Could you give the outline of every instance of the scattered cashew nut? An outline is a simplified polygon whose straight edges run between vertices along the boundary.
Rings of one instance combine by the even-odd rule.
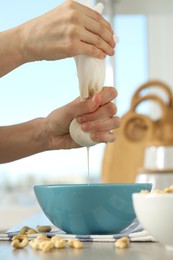
[[[38,224],[37,228],[38,232],[44,232],[42,233],[46,232],[44,233],[49,232],[50,232],[52,228],[50,227],[52,226],[39,226]]]
[[[11,242],[12,247],[16,248],[17,249],[21,249],[27,246],[29,242],[28,239],[29,238],[25,235],[17,235],[13,237],[12,240],[12,244]]]
[[[66,241],[60,237],[56,236],[51,237],[53,238],[49,238],[45,235],[47,234],[38,234],[36,238],[30,241],[28,240],[28,236],[26,235],[38,233],[37,231],[26,226],[24,226],[19,232],[19,234],[13,237],[11,245],[15,248],[23,248],[27,246],[29,244],[32,248],[36,250],[40,250],[44,252],[50,252],[53,248],[58,249],[65,248],[66,246]],[[83,248],[83,244],[80,240],[74,239],[72,239],[68,241],[69,246],[73,248],[79,249]],[[51,231],[51,227],[49,226],[37,226],[37,228],[38,232],[47,232]]]
[[[123,249],[128,247],[130,242],[128,238],[129,237],[123,237],[121,238],[117,240],[116,239],[115,246],[117,248]]]
[[[25,226],[21,228],[19,232],[19,234],[24,235],[22,234],[26,234],[26,231],[27,233],[30,228],[31,227]]]
[[[54,240],[54,247],[58,249],[61,249],[66,247],[66,241],[63,239],[56,239],[58,240]]]
[[[68,242],[69,246],[73,248],[79,249],[83,248],[83,243],[79,240],[74,239],[70,239]]]

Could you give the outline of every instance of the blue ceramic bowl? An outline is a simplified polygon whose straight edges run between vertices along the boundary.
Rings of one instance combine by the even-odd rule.
[[[118,233],[132,223],[136,216],[133,208],[132,199],[132,194],[140,191],[143,189],[151,190],[151,184],[78,184],[65,184],[61,185],[38,185],[34,186],[34,191],[37,199],[43,211],[50,221],[56,226],[69,234],[87,235],[92,234],[113,234]]]

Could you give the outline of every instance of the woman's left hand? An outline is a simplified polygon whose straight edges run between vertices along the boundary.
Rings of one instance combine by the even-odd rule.
[[[49,149],[67,149],[79,147],[72,139],[69,132],[69,127],[72,120],[76,117],[81,126],[84,131],[91,133],[91,138],[97,142],[102,142],[106,143],[115,141],[115,134],[110,131],[120,126],[120,121],[119,117],[115,116],[117,109],[113,101],[117,95],[117,91],[112,87],[105,87],[101,93],[97,94],[93,97],[86,100],[82,101],[78,98],[72,102],[64,106],[53,111],[45,120],[45,125],[47,133],[49,140]]]

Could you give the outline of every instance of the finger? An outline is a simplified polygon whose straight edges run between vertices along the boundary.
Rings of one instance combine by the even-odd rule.
[[[81,115],[94,112],[100,106],[101,98],[99,94],[95,94],[93,97],[86,100],[82,101],[78,99],[77,99],[69,104],[68,105],[67,111],[66,111],[68,116],[68,120],[72,120],[77,117]]]
[[[114,48],[111,47],[107,42],[103,40],[100,36],[83,29],[84,30],[80,30],[80,38],[82,41],[93,45],[100,49],[108,55],[112,56],[113,54],[114,56]]]
[[[82,12],[90,17],[95,20],[103,24],[103,26],[105,26],[113,35],[113,31],[111,26],[109,22],[105,20],[103,16],[96,11],[90,8],[79,3],[74,2],[76,10],[80,10],[78,11]]]
[[[106,53],[102,50],[98,48],[94,45],[84,42],[81,41],[79,46],[78,44],[78,48],[79,49],[75,50],[76,55],[83,55],[83,54],[93,57],[100,59],[104,59],[106,57]]]
[[[101,93],[100,92],[101,98],[101,106],[107,103],[112,101],[116,98],[118,94],[117,90],[113,87],[104,87]]]
[[[105,119],[111,117],[115,115],[117,111],[117,109],[114,103],[112,102],[110,102],[100,107],[95,111],[91,113],[83,115],[77,118],[77,119],[79,123],[83,123],[87,121],[92,121],[100,119]]]
[[[81,125],[82,130],[88,132],[92,133],[97,132],[109,131],[117,128],[120,126],[120,118],[118,117],[111,117],[113,118],[109,118],[104,120],[91,121],[83,123]]]
[[[115,141],[116,139],[115,133],[111,132],[110,133],[108,132],[99,132],[101,133],[96,132],[98,133],[93,133],[91,134],[91,138],[97,142],[110,143]]]
[[[101,23],[93,19],[88,19],[88,17],[86,16],[81,16],[80,22],[84,25],[83,26],[94,35],[98,35],[113,48],[115,47],[115,41],[113,35],[113,33],[104,26],[103,23]]]
[[[109,23],[97,12],[89,8],[79,4],[79,5],[76,6],[76,9],[79,10],[78,20],[80,25],[84,25],[83,26],[85,29],[82,34],[83,34],[81,40],[85,41],[84,42],[92,44],[100,48],[106,53],[109,55],[113,55],[114,53],[115,44],[114,35],[113,31]]]

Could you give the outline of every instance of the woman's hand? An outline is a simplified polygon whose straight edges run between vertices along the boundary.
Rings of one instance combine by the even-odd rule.
[[[89,8],[74,1],[66,1],[54,9],[44,14],[21,25],[21,38],[23,51],[26,61],[47,60],[53,60],[62,59],[68,57],[72,57],[80,54],[92,56],[103,59],[107,55],[113,55],[115,44],[113,37],[113,31],[109,23],[97,12]]]
[[[97,94],[92,98],[82,101],[79,98],[61,108],[54,110],[45,120],[45,127],[49,142],[49,149],[68,149],[72,148],[79,147],[72,139],[69,132],[69,128],[71,121],[76,117],[79,123],[80,123],[83,130],[91,133],[91,138],[97,142],[102,142],[106,143],[115,141],[115,135],[110,131],[120,126],[120,119],[117,117],[115,115],[117,111],[115,104],[111,102],[117,95],[116,90],[112,87],[107,87],[103,89],[102,94]]]
[[[118,95],[115,89],[111,87],[105,87],[101,94],[97,94],[92,98],[82,101],[78,98],[65,106],[57,109],[50,113],[47,118],[37,118],[30,121],[15,125],[7,126],[0,126],[0,163],[4,163],[12,161],[45,151],[59,149],[67,149],[80,147],[72,139],[69,132],[69,127],[72,120],[76,117],[84,131],[91,133],[91,138],[97,142],[113,142],[115,139],[115,135],[111,130],[120,126],[120,119],[115,116],[117,110],[115,104],[111,101]]]
[[[14,28],[1,32],[0,33],[0,77],[1,77],[18,67],[28,62],[46,60],[56,60],[79,55],[86,55],[95,57],[101,59],[105,58],[106,55],[113,55],[114,53],[115,43],[113,37],[113,31],[109,23],[97,12],[72,0],[68,0],[54,9],[40,16],[26,22]]]

